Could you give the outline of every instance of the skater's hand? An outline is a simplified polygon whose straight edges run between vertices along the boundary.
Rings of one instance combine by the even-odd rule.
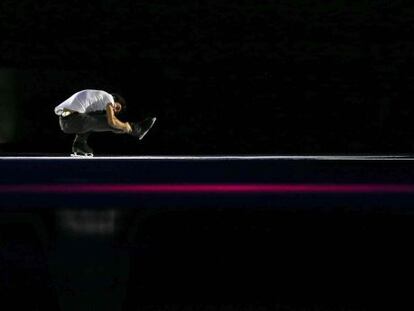
[[[130,122],[126,122],[126,125],[125,132],[129,134],[130,133],[132,132],[132,128],[129,123]]]
[[[111,105],[108,105],[106,109],[107,121],[110,126],[124,133],[128,133],[128,134],[132,132],[132,129],[129,123],[127,122],[124,123],[116,118],[115,113]]]

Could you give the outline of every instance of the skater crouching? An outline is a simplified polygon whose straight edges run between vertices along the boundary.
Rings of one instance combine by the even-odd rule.
[[[119,95],[110,93],[100,90],[83,90],[74,94],[56,107],[54,108],[55,114],[59,116],[59,122],[61,130],[67,134],[75,134],[75,138],[72,146],[72,155],[93,156],[93,149],[87,145],[87,139],[92,132],[108,132],[128,134],[136,137],[140,140],[143,138],[156,121],[156,118],[148,118],[139,123],[125,122],[120,121],[117,117],[126,107],[125,100]]]

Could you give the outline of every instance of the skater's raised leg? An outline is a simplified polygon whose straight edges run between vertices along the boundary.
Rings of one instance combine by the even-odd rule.
[[[129,123],[131,124],[132,131],[130,134],[135,137],[136,137],[140,140],[144,139],[143,138],[153,126],[156,121],[156,118],[154,117],[150,117],[152,118],[147,118],[140,122],[133,123]]]

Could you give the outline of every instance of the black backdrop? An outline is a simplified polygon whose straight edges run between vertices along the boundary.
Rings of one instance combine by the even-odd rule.
[[[412,73],[414,12],[407,1],[361,1],[351,4],[340,1],[321,2],[299,0],[237,1],[230,0],[188,1],[161,0],[151,1],[69,1],[65,2],[22,0],[18,2],[3,0],[0,4],[0,68],[12,69],[16,76],[19,100],[18,111],[18,134],[14,141],[0,145],[2,152],[49,153],[69,152],[72,138],[60,132],[53,108],[76,91],[87,88],[102,89],[123,94],[130,106],[125,119],[137,120],[150,115],[158,116],[159,122],[152,133],[141,143],[123,135],[103,134],[92,135],[90,143],[98,154],[225,154],[346,153],[411,152],[413,147],[411,94],[414,77]],[[3,97],[1,105],[8,106]]]

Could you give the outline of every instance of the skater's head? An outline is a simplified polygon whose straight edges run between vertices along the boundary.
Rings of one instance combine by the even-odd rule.
[[[116,114],[122,113],[126,111],[126,103],[124,98],[118,94],[110,94],[113,96],[114,100],[114,110]]]

